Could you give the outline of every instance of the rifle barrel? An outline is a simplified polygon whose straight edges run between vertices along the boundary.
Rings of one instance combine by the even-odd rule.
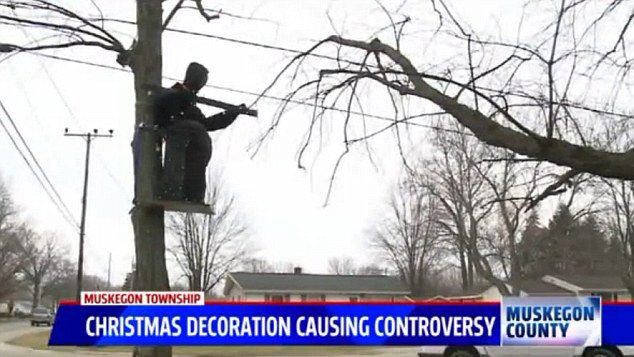
[[[197,96],[197,101],[198,103],[218,108],[222,109],[227,110],[237,109],[239,106],[220,101],[204,97]],[[257,110],[251,109],[247,109],[241,112],[241,113],[245,115],[256,117],[258,116]],[[163,88],[149,85],[150,86],[145,86],[152,90],[156,90],[160,88],[163,90],[168,90],[167,88]]]

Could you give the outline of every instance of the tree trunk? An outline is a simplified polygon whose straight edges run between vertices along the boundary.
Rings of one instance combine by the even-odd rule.
[[[202,280],[201,278],[202,272],[193,272],[193,273],[190,279],[190,291],[202,291]]]
[[[520,294],[521,288],[520,284],[521,280],[521,267],[518,254],[517,253],[517,248],[514,235],[511,233],[509,233],[509,246],[511,265],[510,279],[509,279],[511,286],[511,296],[519,296]]]
[[[147,85],[160,86],[162,82],[162,0],[137,0],[137,29],[138,33],[136,46],[133,50],[131,66],[133,70],[136,99],[136,127],[142,124],[150,127],[153,122],[151,106]],[[132,212],[135,240],[136,262],[134,289],[142,291],[169,291],[169,284],[165,258],[164,213],[163,209],[149,208],[137,204]],[[157,190],[157,181],[160,170],[160,148],[152,132],[142,130],[139,137],[141,141],[139,157],[139,170],[136,175],[136,199],[142,201],[151,200]],[[133,355],[147,357],[171,357],[172,347],[162,347],[136,348]]]
[[[474,264],[473,260],[475,259],[475,254],[477,254],[473,251],[473,247],[469,246],[468,251],[467,257],[468,267],[468,287],[470,288],[474,287],[475,283],[474,274]]]
[[[40,306],[41,294],[41,283],[38,279],[33,282],[33,291],[32,304],[32,308],[36,308]]]
[[[459,241],[459,247],[460,265],[461,273],[462,289],[465,290],[467,289],[469,285],[468,281],[467,270],[467,263],[465,255],[464,246],[462,242],[463,241]]]

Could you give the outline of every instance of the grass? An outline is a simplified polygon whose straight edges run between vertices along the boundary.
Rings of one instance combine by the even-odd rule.
[[[333,356],[350,354],[361,355],[372,355],[378,352],[376,349],[365,347],[333,346],[202,346],[198,347],[188,346],[176,346],[174,349],[174,355],[181,355],[201,357],[232,357],[271,356]],[[72,346],[49,347],[48,342],[51,331],[47,329],[23,335],[7,342],[17,346],[43,350],[77,351],[124,352],[130,352],[133,348],[125,346],[101,347],[70,347]]]

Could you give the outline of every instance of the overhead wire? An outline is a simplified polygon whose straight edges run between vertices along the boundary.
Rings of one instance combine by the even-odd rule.
[[[18,135],[20,140],[27,150],[30,155],[32,160],[40,171],[40,173],[48,184],[53,192],[52,194],[42,180],[18,144],[3,120],[0,117],[0,123],[13,145],[27,165],[32,173],[51,201],[69,224],[76,230],[78,230],[79,225],[66,205],[48,176],[31,150],[28,144],[21,134],[7,109],[1,99],[0,101],[0,107]]]
[[[40,66],[44,71],[49,81],[54,88],[58,96],[64,105],[67,111],[79,127],[82,128],[83,126],[81,122],[72,109],[69,104],[56,82],[54,81],[50,72],[46,66],[41,60],[41,58],[38,58]],[[121,192],[126,198],[131,200],[131,196],[129,194],[124,188],[123,184],[116,178],[108,166],[105,162],[104,158],[97,152],[98,161],[106,173]],[[25,28],[20,27],[24,35],[28,38],[34,43],[39,43],[39,40],[36,39],[24,29]]]
[[[410,122],[411,119],[433,115],[437,115],[439,113],[427,113],[411,116],[400,120],[393,117],[389,117],[364,113],[330,106],[317,105],[313,102],[290,99],[232,88],[208,84],[207,83],[206,87],[237,93],[260,97],[272,100],[302,105],[328,110],[345,113],[402,124],[440,130],[444,129],[436,126]],[[244,45],[273,50],[286,52],[298,55],[305,54],[309,56],[341,62],[356,65],[362,65],[362,63],[331,56],[318,54],[285,47],[245,40],[181,29],[166,27],[165,31],[219,40]],[[34,52],[27,53],[54,59],[124,72],[130,73],[132,72],[128,69],[65,57]],[[136,21],[112,18],[99,18],[99,21],[111,22],[132,25],[136,25]],[[165,79],[177,81],[177,79],[166,76],[162,76]]]
[[[360,62],[344,59],[332,56],[315,53],[307,53],[304,51],[291,48],[274,45],[239,39],[224,36],[208,34],[200,32],[175,28],[170,27],[168,26],[164,31],[194,36],[208,38],[222,41],[244,45],[266,49],[290,53],[297,55],[305,54],[312,57],[336,61],[354,65],[362,65],[362,63]],[[104,21],[135,26],[138,24],[135,21],[112,18],[105,18]],[[366,64],[366,66],[373,67],[371,66]]]
[[[378,115],[359,112],[331,106],[317,105],[313,102],[304,101],[292,99],[288,99],[266,94],[257,93],[245,90],[209,84],[205,86],[211,88],[220,90],[260,97],[272,100],[285,102],[312,107],[339,112],[352,114],[369,118],[393,122],[397,122],[402,124],[438,130],[443,129],[432,125],[428,125],[419,123],[411,122],[409,120],[422,117],[441,114],[439,113],[425,113],[407,117],[406,120],[396,120],[392,117]],[[55,55],[33,52],[26,52],[32,55],[39,56],[62,61],[90,66],[127,73],[132,73],[130,69],[102,64]],[[162,76],[163,79],[178,81],[178,79],[168,76]]]

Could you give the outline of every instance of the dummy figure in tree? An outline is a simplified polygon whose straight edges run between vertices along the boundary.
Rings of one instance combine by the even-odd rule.
[[[155,124],[165,132],[166,147],[164,171],[165,175],[163,181],[167,191],[165,199],[183,200],[203,205],[206,188],[206,168],[211,158],[212,152],[212,142],[208,132],[226,128],[234,122],[238,115],[243,113],[247,109],[244,104],[207,118],[196,105],[197,93],[207,83],[209,71],[202,65],[194,62],[188,66],[183,83],[177,83],[169,89],[164,91],[157,96],[154,103],[155,117]],[[181,189],[169,189],[176,186]]]

